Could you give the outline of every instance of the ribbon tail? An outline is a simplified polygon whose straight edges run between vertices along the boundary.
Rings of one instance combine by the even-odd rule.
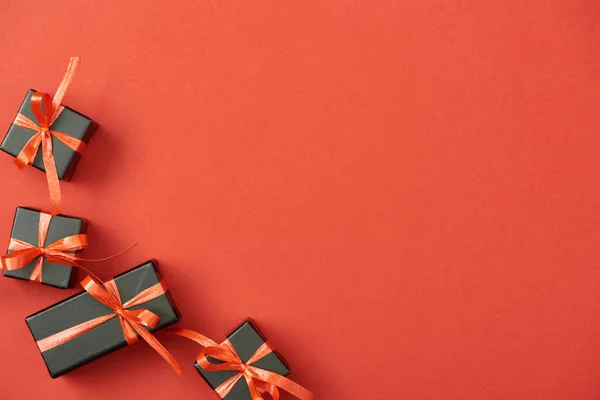
[[[48,256],[46,260],[48,262],[70,266],[75,267],[82,270],[86,273],[92,277],[98,282],[104,281],[91,271],[83,266],[77,262],[77,258],[73,257],[70,257],[70,255],[65,254],[61,256]]]
[[[13,162],[20,169],[24,169],[28,165],[33,163],[38,150],[41,143],[42,134],[38,131],[25,145]]]
[[[79,264],[73,264],[72,266],[76,267],[82,270],[87,273],[87,274],[98,282],[103,282],[103,280],[101,279],[95,274],[86,268]]]
[[[129,251],[138,245],[138,243],[135,243],[129,247],[113,255],[107,257],[94,259],[90,259],[78,257],[74,257],[79,261],[92,262],[100,262],[109,260],[117,257]]]
[[[194,331],[188,329],[180,328],[168,328],[161,331],[165,333],[181,336],[191,340],[199,344],[204,347],[218,347],[219,345],[215,342],[209,338]]]
[[[64,108],[61,105],[64,97],[75,76],[75,75],[80,63],[80,57],[71,57],[67,70],[54,96],[52,103],[53,114],[50,120],[50,126],[60,114]]]
[[[92,277],[98,282],[103,282],[103,280],[91,271],[76,261],[80,260],[76,257],[69,254],[63,254],[61,255],[50,255],[46,257],[46,262],[60,264],[75,267],[82,270],[86,273]]]
[[[66,252],[77,251],[84,249],[88,246],[87,236],[84,234],[78,234],[58,240],[47,247],[48,250],[50,250],[47,254],[47,261],[71,266],[79,268],[91,275],[98,281],[102,282],[102,280],[89,270],[81,265],[81,262],[96,262],[109,260],[121,255],[130,250],[137,245],[137,243],[122,251],[113,255],[104,258],[94,259],[88,259],[79,257],[74,254],[68,253]]]
[[[42,282],[42,272],[44,261],[44,257],[40,256],[30,276],[30,281],[40,283]]]
[[[133,327],[138,334],[170,365],[177,375],[181,375],[183,371],[182,367],[174,357],[154,336],[139,324],[130,322]]]
[[[69,254],[67,253],[65,254],[58,254],[46,255],[46,261],[50,263],[53,263],[65,265],[81,268],[85,270],[83,267],[76,262],[77,260]]]
[[[222,399],[229,394],[237,382],[241,379],[243,375],[240,372],[224,382],[215,389],[214,388],[215,391]],[[255,400],[254,397],[253,400]]]
[[[262,382],[262,384],[256,383],[252,377],[247,375],[244,375],[249,391],[252,400],[265,400],[261,394],[267,392],[271,395],[272,400],[279,400],[279,393],[274,385]],[[256,386],[261,385],[261,390]],[[265,385],[269,390],[265,389]]]
[[[138,341],[138,338],[135,331],[130,323],[121,316],[119,316],[119,319],[123,333],[124,336],[128,345],[132,345]]]
[[[59,179],[53,153],[52,139],[50,134],[46,132],[42,132],[42,152],[45,170],[48,184],[51,206],[51,215],[55,216],[61,213],[61,196]]]
[[[270,395],[272,400],[278,400],[280,396],[278,388],[275,385],[265,382],[253,380],[255,388],[258,389],[258,395],[262,396],[262,394],[267,393]]]

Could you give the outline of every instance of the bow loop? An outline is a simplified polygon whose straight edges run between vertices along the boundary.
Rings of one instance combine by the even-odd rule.
[[[95,299],[109,308],[115,310],[122,306],[120,299],[116,298],[112,292],[108,288],[108,284],[106,283],[103,285],[99,283],[93,278],[91,276],[87,276],[81,283],[81,285],[84,289],[87,292]]]
[[[40,249],[36,247],[32,246],[30,247],[22,248],[11,253],[5,255],[0,258],[1,264],[1,269],[9,271],[23,268],[30,264],[34,260],[41,255]]]
[[[88,239],[86,234],[77,234],[75,235],[69,236],[62,238],[51,244],[45,247],[48,251],[61,252],[73,251],[77,251],[85,249],[88,245]]]
[[[42,140],[42,135],[35,134],[25,145],[14,161],[14,163],[18,168],[23,169],[28,165],[33,163],[34,161]],[[14,124],[19,125],[16,120]]]
[[[34,115],[38,121],[39,125],[39,130],[44,133],[48,133],[50,126],[50,122],[53,115],[52,99],[47,93],[34,92],[31,98],[30,103],[32,111]]]
[[[131,310],[121,309],[121,314],[126,320],[135,322],[143,326],[153,329],[158,325],[160,319],[157,315],[150,311],[145,309],[137,310]]]
[[[205,348],[197,357],[197,362],[204,370],[212,372],[221,371],[244,371],[243,363],[236,353],[231,352],[231,350],[222,344],[219,346],[213,346]],[[207,357],[211,357],[222,362],[223,363],[215,364],[210,362]]]

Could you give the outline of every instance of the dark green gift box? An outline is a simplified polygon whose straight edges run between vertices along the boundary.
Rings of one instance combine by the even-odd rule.
[[[254,354],[266,341],[264,337],[258,330],[252,320],[247,320],[232,333],[227,338],[238,354],[242,362],[246,363]],[[285,376],[289,375],[290,371],[282,357],[274,351],[251,365]],[[196,361],[195,367],[201,375],[213,389],[217,388],[227,380],[238,374],[238,371],[204,371]],[[251,400],[251,396],[245,379],[240,379],[234,386],[230,392],[224,397],[224,400]],[[218,364],[223,362],[210,357],[206,357],[211,363]]]
[[[128,345],[118,318],[112,318],[91,330],[60,345],[42,353],[43,359],[52,378],[56,378],[79,367]],[[36,342],[95,318],[115,312],[101,303],[88,293],[84,291],[34,314],[26,318],[26,322]],[[115,277],[114,279],[123,303],[127,302],[141,292],[159,283],[162,279],[154,261],[149,261],[137,267]],[[157,315],[160,319],[158,326],[149,332],[154,332],[176,323],[181,318],[168,292],[140,305],[129,308],[131,310],[146,309]]]
[[[61,132],[87,143],[97,128],[97,124],[87,117],[65,106],[61,113],[50,127],[53,130]],[[70,179],[80,158],[80,154],[70,148],[53,136],[52,139],[53,153],[59,179],[64,180]],[[0,147],[1,150],[15,157],[17,157],[25,145],[36,133],[35,131],[12,124],[11,125]],[[32,111],[31,104],[31,97],[35,92],[32,88],[27,94],[18,112],[39,124]],[[45,170],[42,157],[42,149],[40,145],[33,166],[44,172]]]
[[[31,244],[38,247],[38,236],[40,216],[40,211],[22,207],[17,207],[12,228],[11,237]],[[86,233],[87,221],[82,219],[60,215],[52,218],[50,223],[45,245],[53,243],[60,239],[73,235]],[[45,260],[42,269],[42,284],[48,285],[64,289],[68,288],[70,285],[73,267],[66,265],[47,262]],[[38,258],[36,258],[30,264],[23,268],[10,271],[3,271],[3,275],[6,277],[29,280]]]

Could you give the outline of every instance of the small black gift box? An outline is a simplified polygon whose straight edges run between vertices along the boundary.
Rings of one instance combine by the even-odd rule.
[[[261,346],[266,342],[265,338],[258,330],[255,325],[251,320],[247,320],[231,334],[226,337],[234,348],[242,362],[247,363]],[[285,376],[289,375],[290,371],[282,357],[276,352],[271,352],[254,363],[250,365]],[[228,380],[239,373],[236,371],[206,371],[196,362],[195,367],[201,375],[212,388],[216,389]],[[246,381],[240,378],[231,390],[224,398],[226,400],[251,400],[251,396]],[[223,362],[210,357],[206,357],[212,364],[219,364]]]
[[[39,246],[40,220],[43,218],[48,218],[50,222],[48,227],[46,239],[43,245],[45,246],[67,237],[79,234],[84,234],[87,226],[87,221],[82,219],[60,215],[50,218],[49,214],[40,211],[22,207],[17,207],[13,223],[11,235],[11,242],[15,239],[35,246]],[[70,285],[73,267],[67,265],[50,262],[43,260],[41,271],[41,283],[59,288],[66,289]],[[3,275],[7,277],[26,280],[30,280],[35,267],[40,257],[37,257],[23,268],[12,270],[4,270]],[[13,252],[9,247],[8,254]]]
[[[26,318],[26,322],[40,350],[51,377],[55,378],[128,345],[120,317],[125,313],[136,310],[148,310],[160,318],[154,329],[146,329],[151,332],[157,331],[175,323],[180,319],[179,314],[167,291],[135,306],[126,306],[127,302],[161,285],[161,277],[154,262],[150,261],[115,277],[113,282],[124,307],[117,311],[103,304],[86,291],[82,292],[32,315]],[[102,319],[104,316],[109,318],[88,331],[65,341],[55,338],[92,320]]]
[[[97,124],[87,117],[65,106],[64,109],[50,127],[51,130],[61,132],[87,143],[97,128]],[[61,141],[52,135],[52,145],[54,158],[59,179],[64,180],[70,179],[80,158],[80,154],[67,146]],[[3,141],[0,145],[0,149],[16,158],[27,143],[36,133],[36,131],[12,123]],[[38,124],[41,124],[36,118],[32,110],[31,103],[31,98],[35,92],[32,88],[27,94],[19,110],[19,114],[21,114]],[[45,168],[42,157],[42,146],[40,146],[36,155],[33,166],[44,172]]]

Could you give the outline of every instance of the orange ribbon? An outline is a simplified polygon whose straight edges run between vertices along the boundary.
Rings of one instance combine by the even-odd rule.
[[[47,246],[45,244],[52,215],[41,211],[38,232],[38,246],[14,238],[10,238],[9,249],[14,252],[5,255],[0,258],[1,266],[1,270],[15,270],[23,268],[30,264],[35,258],[39,258],[34,268],[30,277],[30,281],[41,283],[42,279],[42,268],[45,260],[49,262],[74,266],[83,268],[76,262],[81,259],[70,253],[86,248],[88,244],[87,235],[83,234],[78,234],[63,238]]]
[[[313,394],[309,391],[295,382],[281,375],[251,365],[274,351],[273,347],[268,341],[262,345],[246,363],[242,361],[232,344],[227,339],[220,345],[208,338],[196,332],[186,329],[175,328],[165,330],[165,332],[185,337],[206,348],[197,356],[197,361],[201,368],[208,372],[223,371],[237,371],[238,373],[215,389],[216,393],[222,398],[228,395],[237,382],[243,377],[247,383],[252,400],[265,400],[263,394],[269,394],[273,400],[279,400],[279,389],[284,390],[301,400],[313,400]],[[223,362],[222,364],[213,364],[206,358],[209,356]]]
[[[65,343],[89,331],[115,317],[119,319],[126,342],[130,345],[138,341],[138,335],[148,343],[174,370],[179,376],[183,368],[158,340],[143,327],[154,329],[160,320],[159,316],[146,309],[128,310],[128,308],[143,304],[160,296],[167,292],[166,285],[161,282],[141,292],[129,301],[123,303],[116,284],[114,280],[110,280],[101,285],[88,275],[81,283],[82,287],[94,298],[115,312],[95,318],[50,336],[37,342],[38,347],[42,353]]]
[[[32,138],[27,142],[15,160],[14,163],[21,169],[34,162],[38,149],[42,145],[42,156],[49,189],[52,215],[60,215],[61,205],[61,196],[59,180],[53,153],[52,135],[73,150],[81,154],[85,148],[86,144],[78,139],[61,132],[49,129],[64,109],[61,104],[65,94],[74,77],[80,61],[80,57],[71,57],[67,71],[61,82],[53,99],[47,94],[36,92],[31,96],[31,105],[32,111],[37,120],[39,125],[32,120],[22,114],[18,114],[13,124],[36,132]]]
[[[30,281],[41,283],[43,266],[45,261],[53,263],[68,265],[82,269],[101,282],[101,279],[77,262],[83,261],[92,262],[105,261],[121,255],[137,245],[137,243],[120,252],[108,257],[96,259],[87,259],[78,257],[72,253],[83,249],[88,246],[87,234],[77,234],[63,238],[49,245],[45,246],[46,241],[52,216],[48,213],[44,212],[40,212],[40,218],[38,230],[38,245],[36,246],[15,238],[10,239],[8,250],[14,251],[0,257],[0,270],[15,270],[23,268],[30,264],[34,259],[39,258],[30,276]]]

